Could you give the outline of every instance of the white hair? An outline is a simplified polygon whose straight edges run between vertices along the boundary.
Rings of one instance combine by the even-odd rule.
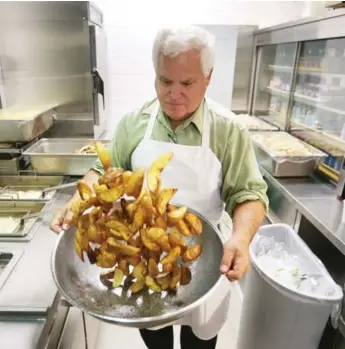
[[[171,28],[164,28],[158,31],[153,46],[152,55],[154,67],[157,73],[160,53],[166,56],[174,57],[181,53],[187,52],[194,49],[199,50],[202,70],[204,75],[208,76],[214,65],[214,52],[215,40],[214,36],[207,31],[199,27],[193,26],[187,26],[189,27]]]

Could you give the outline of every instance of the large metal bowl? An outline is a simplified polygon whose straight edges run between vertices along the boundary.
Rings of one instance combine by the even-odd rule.
[[[183,317],[201,304],[207,296],[211,296],[211,291],[220,281],[221,275],[219,270],[223,249],[218,229],[204,218],[199,215],[203,225],[203,232],[201,236],[194,236],[190,238],[189,244],[202,243],[204,251],[197,261],[190,264],[192,275],[192,280],[190,284],[185,286],[179,286],[175,294],[151,294],[148,290],[136,295],[130,295],[127,288],[112,290],[107,289],[101,282],[99,276],[102,269],[94,265],[90,265],[88,261],[82,262],[75,253],[73,244],[75,229],[74,227],[60,234],[52,255],[52,271],[55,282],[59,290],[69,303],[104,321],[129,327],[144,328],[149,328],[163,325]]]

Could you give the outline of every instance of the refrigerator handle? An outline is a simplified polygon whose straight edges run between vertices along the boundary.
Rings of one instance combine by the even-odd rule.
[[[92,72],[93,84],[93,92],[95,96],[95,98],[98,98],[98,94],[100,94],[102,96],[103,106],[103,110],[105,110],[105,99],[104,86],[104,82],[100,75],[98,71],[94,68]]]

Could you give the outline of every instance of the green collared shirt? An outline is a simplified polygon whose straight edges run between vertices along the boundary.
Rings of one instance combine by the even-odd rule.
[[[260,173],[256,160],[249,133],[245,126],[241,124],[229,115],[229,112],[213,101],[208,106],[211,118],[210,139],[210,148],[222,164],[222,171],[223,183],[221,189],[221,196],[226,206],[226,210],[231,216],[236,205],[245,201],[260,200],[268,209],[268,199],[266,195],[267,186]],[[119,167],[125,170],[131,170],[131,155],[143,138],[156,100],[147,103],[141,108],[126,115],[119,121],[115,134],[109,146],[112,167]],[[159,141],[169,142],[192,146],[201,146],[203,127],[203,102],[193,115],[187,119],[173,131],[168,119],[160,109],[153,130],[151,139]],[[93,169],[103,175],[104,171],[100,162],[96,160]]]

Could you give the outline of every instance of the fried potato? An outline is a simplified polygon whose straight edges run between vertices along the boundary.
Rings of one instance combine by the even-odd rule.
[[[126,233],[126,232],[122,230],[120,231],[112,229],[109,229],[110,233],[110,235],[114,236],[117,239],[121,240],[128,241],[130,237],[130,235]]]
[[[160,184],[160,175],[163,170],[167,165],[173,157],[173,153],[168,153],[160,156],[155,160],[149,168],[147,176],[148,186],[150,191],[156,193],[158,192]]]
[[[123,183],[125,186],[126,187],[129,181],[132,176],[132,172],[130,171],[125,171],[124,173],[123,171],[122,178]]]
[[[167,290],[169,288],[171,280],[171,275],[169,274],[165,274],[167,275],[157,276],[156,281],[161,287],[162,290]]]
[[[157,263],[155,259],[151,258],[150,258],[148,262],[148,275],[154,278],[158,275],[159,271]]]
[[[130,224],[129,229],[132,234],[135,233],[142,228],[143,225],[145,220],[145,211],[144,209],[140,204],[134,214],[133,220],[134,221]]]
[[[181,277],[181,270],[178,266],[177,268],[174,268],[171,275],[171,281],[170,279],[169,289],[171,290],[175,289],[177,285],[180,281]]]
[[[120,268],[116,268],[114,272],[114,279],[112,285],[113,288],[115,288],[119,287],[122,283],[124,276],[124,272]]]
[[[168,235],[168,237],[170,246],[173,247],[181,246],[179,247],[184,248],[187,246],[185,241],[184,240],[177,232],[173,231]]]
[[[160,215],[155,218],[155,226],[156,226],[164,230],[165,232],[167,229],[167,224],[164,217],[161,215]]]
[[[99,142],[95,142],[94,145],[95,145],[95,149],[99,159],[101,162],[104,169],[105,170],[107,170],[111,165],[110,157],[109,153],[107,149],[103,144]]]
[[[129,264],[128,260],[124,259],[121,259],[118,263],[118,268],[122,270],[124,275],[128,276],[129,274]]]
[[[125,187],[125,192],[128,196],[132,196],[136,198],[139,196],[141,191],[144,179],[145,173],[145,169],[136,169],[132,174],[129,179]]]
[[[101,200],[106,203],[113,203],[119,200],[124,193],[124,187],[123,185],[119,185],[119,186],[112,188],[106,191],[100,193],[99,196],[100,200]]]
[[[115,266],[116,262],[116,254],[108,252],[106,252],[99,254],[97,257],[97,263],[96,261],[97,266],[104,268],[111,268]]]
[[[194,214],[190,212],[187,212],[185,215],[184,220],[187,224],[190,229],[194,235],[200,235],[202,232],[202,224],[199,218]]]
[[[147,236],[146,229],[142,229],[140,232],[141,239],[143,243],[149,250],[156,251],[160,251],[160,246],[156,243],[150,240]]]
[[[157,240],[165,234],[165,231],[163,229],[156,227],[151,227],[146,230],[146,236],[152,241],[158,243]]]
[[[176,262],[164,264],[162,267],[163,272],[166,273],[170,273],[173,269],[177,267],[177,262],[175,261]]]
[[[169,244],[169,239],[168,235],[164,234],[157,239],[157,243],[164,251],[169,252],[171,249],[170,242]]]
[[[100,185],[105,185],[113,188],[116,183],[122,183],[123,180],[122,179],[123,170],[119,168],[110,168],[106,171],[105,171],[104,175],[100,177],[98,182],[99,182]]]
[[[83,180],[79,180],[81,181],[78,181],[77,187],[80,197],[84,200],[86,200],[90,198],[92,194],[92,191],[88,184]]]
[[[150,276],[146,276],[145,282],[148,287],[153,291],[158,293],[161,292],[161,288],[159,284],[155,281],[155,279]]]
[[[172,210],[167,213],[167,221],[169,226],[173,226],[178,222],[183,219],[185,215],[187,212],[187,207],[185,206],[183,206],[177,209],[173,210]]]
[[[145,278],[143,279],[138,280],[131,285],[129,289],[133,294],[135,294],[143,290],[146,284]]]
[[[108,186],[106,184],[102,184],[94,183],[93,185],[95,193],[98,194],[99,194],[108,190]]]
[[[144,260],[141,260],[134,268],[132,274],[133,275],[135,279],[140,280],[144,280],[146,275],[147,275],[147,268],[146,264]]]
[[[180,256],[181,252],[181,247],[179,246],[172,248],[170,252],[167,255],[167,256],[162,259],[161,264],[171,264],[175,262],[176,262],[177,258]]]
[[[146,223],[151,224],[154,217],[155,209],[153,206],[152,200],[150,196],[148,195],[144,195],[142,199],[140,201],[140,206],[142,206],[145,211],[145,219]]]
[[[181,267],[181,272],[180,285],[186,285],[190,283],[192,279],[192,275],[190,269],[187,267],[183,265]]]
[[[124,239],[127,241],[131,235],[131,232],[125,223],[121,222],[121,221],[116,219],[110,218],[106,223],[105,225],[106,227],[115,231],[119,232],[120,236],[127,237],[127,239]]]
[[[81,247],[80,244],[76,238],[74,241],[74,248],[77,254],[82,261],[84,261],[84,251]]]
[[[142,243],[141,238],[139,233],[137,237],[135,233],[133,237],[133,234],[128,241],[129,245],[130,245],[137,247],[141,247],[142,245]]]
[[[174,195],[177,191],[177,189],[173,188],[164,188],[166,189],[162,189],[158,194],[156,204],[156,208],[159,214],[162,215],[165,213],[167,206],[169,202]]]
[[[185,262],[190,262],[195,260],[201,255],[202,251],[202,245],[200,244],[198,244],[193,247],[186,249],[182,256],[182,260]]]
[[[125,260],[130,264],[128,265],[134,266],[138,265],[140,263],[141,259],[139,256],[124,256]]]
[[[179,232],[181,234],[188,237],[192,235],[192,233],[188,227],[185,221],[183,220],[181,220],[177,222],[176,225],[175,225]]]
[[[112,237],[111,237],[107,239],[107,243],[116,250],[122,255],[129,256],[138,256],[140,253],[140,248],[135,247],[133,246],[122,244]]]

